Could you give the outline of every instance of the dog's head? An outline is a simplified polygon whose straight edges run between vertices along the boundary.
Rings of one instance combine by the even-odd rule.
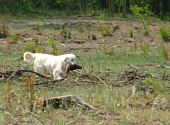
[[[77,65],[76,60],[76,56],[73,54],[66,54],[65,56],[65,60],[64,60],[66,64],[70,64],[74,66],[75,65]]]

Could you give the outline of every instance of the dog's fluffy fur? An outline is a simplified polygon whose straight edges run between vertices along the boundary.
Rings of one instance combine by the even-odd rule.
[[[46,72],[50,73],[53,77],[55,80],[59,80],[64,78],[65,76],[65,72],[67,64],[76,65],[76,56],[73,54],[68,54],[57,56],[55,56],[47,54],[37,53],[25,52],[24,55],[24,61],[31,62],[33,65],[34,71],[39,73],[44,74]]]

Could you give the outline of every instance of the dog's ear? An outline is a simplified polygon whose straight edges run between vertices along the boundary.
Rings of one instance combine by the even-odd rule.
[[[69,58],[68,57],[64,59],[64,63],[65,61],[66,63]]]

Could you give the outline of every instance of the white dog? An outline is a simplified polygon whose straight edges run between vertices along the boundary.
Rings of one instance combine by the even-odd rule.
[[[32,63],[33,65],[34,71],[39,73],[44,74],[46,72],[50,73],[53,77],[55,80],[59,80],[64,78],[65,76],[65,71],[67,64],[70,64],[74,66],[74,65],[78,65],[76,63],[76,56],[73,54],[68,54],[57,56],[55,56],[47,54],[37,53],[25,52],[24,55],[24,61],[27,61]]]

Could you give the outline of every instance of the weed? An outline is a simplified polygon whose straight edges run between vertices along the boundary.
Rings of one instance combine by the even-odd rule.
[[[56,55],[60,52],[58,51],[59,49],[58,48],[57,41],[53,40],[55,39],[51,37],[52,38],[49,38],[47,39],[48,43],[47,43],[51,49],[51,54]]]
[[[17,37],[17,34],[15,34],[13,35],[8,38],[7,37],[7,41],[10,41],[7,43],[12,44],[17,44],[18,40],[20,39],[18,35]]]
[[[44,23],[45,25],[44,17],[43,16],[39,16],[38,19],[38,21],[40,21]]]
[[[95,16],[100,20],[104,20],[105,19],[105,15],[103,14],[99,15],[101,16]]]
[[[153,89],[153,94],[156,95],[160,93],[161,93],[161,91],[164,86],[163,82],[160,81],[160,79],[156,79],[149,77],[145,79],[144,82],[146,85],[146,87]]]
[[[160,50],[160,53],[162,56],[163,57],[166,59],[168,59],[168,55],[169,57],[168,52],[168,51],[163,43],[159,46]]]
[[[139,45],[140,52],[141,51],[144,53],[142,54],[149,55],[150,49],[150,47],[148,43],[143,43]]]
[[[1,23],[0,32],[0,38],[5,38],[9,35],[9,31],[7,30],[9,30],[7,25],[6,24],[4,18]]]
[[[65,39],[70,39],[71,37],[71,33],[69,29],[68,28],[64,28],[61,32],[61,36]]]
[[[36,45],[36,53],[46,53],[46,50],[44,45]]]
[[[35,53],[36,51],[35,45],[28,42],[22,45],[22,53],[28,52],[32,52]]]
[[[162,39],[166,42],[170,42],[170,28],[169,27],[165,28],[162,24],[159,29],[159,34]]]
[[[114,54],[114,50],[113,47],[108,47],[104,46],[103,49],[103,53],[105,53],[107,55],[113,55]]]
[[[100,32],[104,37],[107,36],[111,36],[110,27],[104,25],[103,27],[102,25],[102,30]]]

